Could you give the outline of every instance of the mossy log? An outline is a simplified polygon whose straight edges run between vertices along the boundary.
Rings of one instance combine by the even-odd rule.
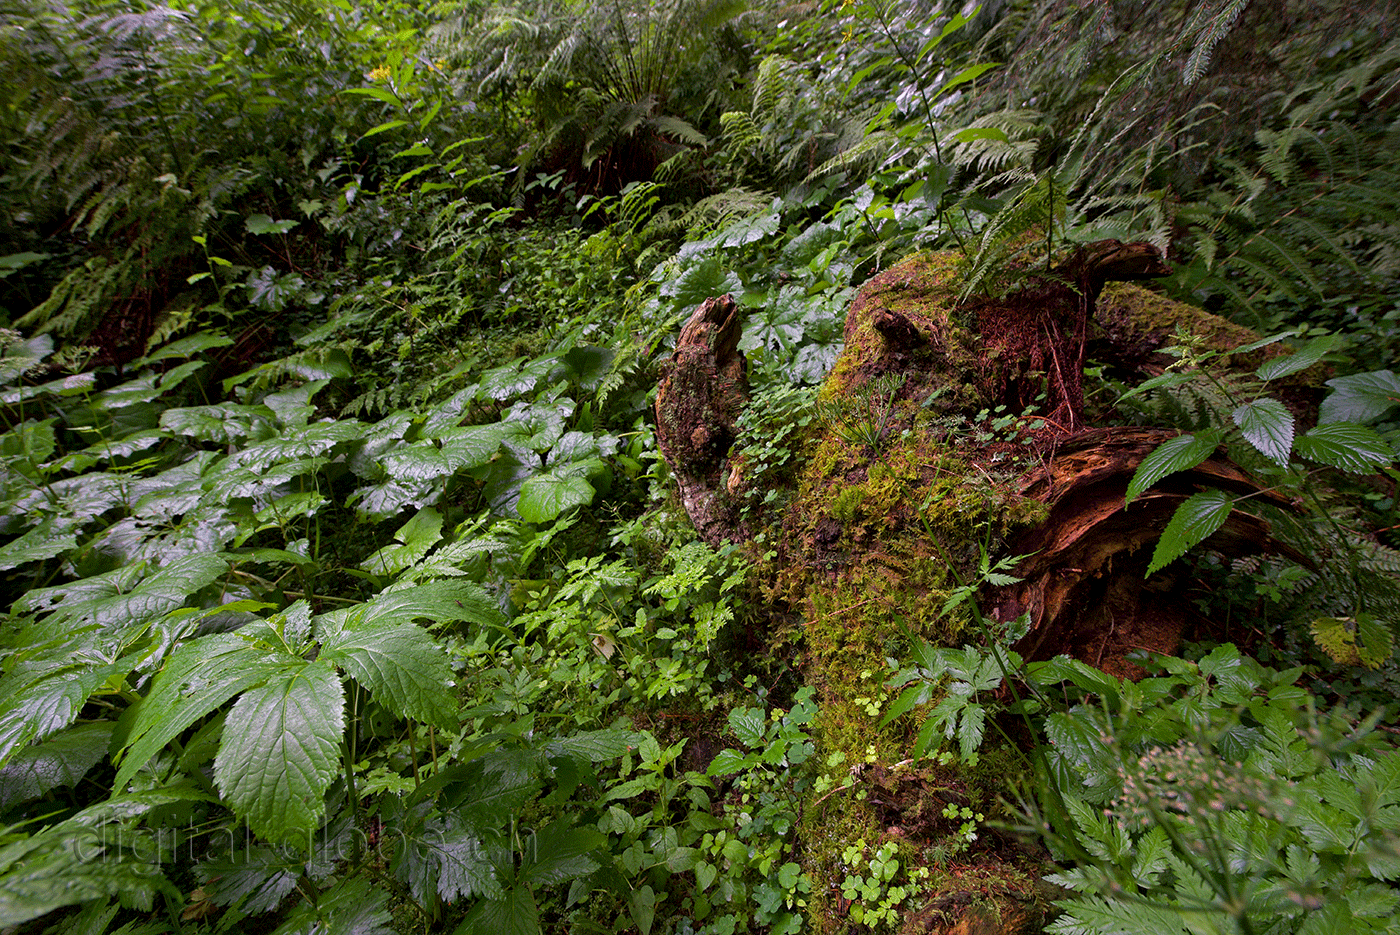
[[[1221,451],[1188,473],[1171,475],[1125,509],[1126,486],[1144,457],[1174,432],[1151,428],[1094,426],[1081,383],[1086,354],[1128,373],[1155,374],[1172,359],[1160,352],[1181,326],[1222,351],[1252,340],[1250,331],[1122,281],[1161,275],[1168,271],[1151,245],[1106,241],[1081,247],[1049,274],[1030,276],[1005,296],[958,303],[959,256],[922,254],[867,281],[848,311],[843,352],[818,393],[819,414],[796,471],[785,477],[748,476],[735,424],[748,397],[737,307],[728,297],[706,301],[683,330],[656,403],[659,443],[680,484],[682,502],[705,540],[746,542],[761,526],[766,532],[761,574],[770,600],[802,614],[805,678],[819,690],[821,755],[850,773],[830,778],[842,794],[811,801],[804,818],[804,867],[821,881],[813,910],[819,931],[846,928],[844,900],[822,896],[843,879],[839,853],[850,840],[898,840],[908,866],[925,864],[932,872],[907,913],[907,931],[947,931],[979,923],[978,931],[1030,931],[1044,914],[1035,850],[988,837],[971,849],[947,848],[960,823],[943,815],[949,804],[993,815],[1016,752],[989,743],[977,768],[909,762],[913,723],[880,728],[870,712],[887,676],[886,660],[912,637],[951,647],[978,640],[966,608],[941,610],[958,581],[973,579],[982,553],[1027,556],[1014,571],[1021,581],[977,595],[984,616],[1002,624],[1029,614],[1030,631],[1016,647],[1029,659],[1068,653],[1121,676],[1141,671],[1126,656],[1135,649],[1173,653],[1192,614],[1176,564],[1144,578],[1154,543],[1178,505],[1204,484],[1258,497],[1268,495]],[[1231,556],[1275,548],[1262,520],[1236,512],[1204,546]],[[979,415],[999,411],[1027,416],[993,432]],[[769,500],[781,505],[764,516],[745,511],[743,504]],[[765,486],[783,488],[777,498],[744,496]]]

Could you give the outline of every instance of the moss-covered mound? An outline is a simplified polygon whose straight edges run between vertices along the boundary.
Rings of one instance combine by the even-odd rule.
[[[1178,589],[1169,569],[1143,581],[1150,545],[1197,480],[1256,491],[1248,477],[1220,456],[1154,490],[1125,514],[1122,493],[1139,462],[1170,432],[1088,426],[1080,379],[1088,346],[1118,370],[1149,375],[1172,360],[1159,352],[1182,328],[1222,351],[1249,340],[1252,335],[1214,316],[1131,285],[1105,286],[1104,279],[1140,277],[1161,267],[1150,247],[1107,243],[1087,246],[1057,270],[999,298],[958,303],[959,258],[951,254],[919,255],[865,283],[848,314],[845,349],[817,395],[818,415],[795,477],[775,513],[757,518],[740,510],[746,488],[772,479],[745,477],[743,452],[730,452],[724,468],[676,469],[691,482],[700,472],[717,479],[699,526],[707,537],[745,539],[766,523],[763,566],[769,597],[805,619],[805,679],[818,690],[820,754],[827,771],[803,813],[804,863],[817,881],[813,918],[827,933],[850,929],[854,841],[871,850],[894,843],[907,893],[896,909],[907,931],[1021,931],[1036,926],[1047,906],[1039,892],[1043,854],[983,825],[1010,817],[1000,804],[1007,778],[1025,768],[1014,723],[990,725],[979,756],[911,759],[920,709],[881,727],[891,659],[904,659],[917,640],[939,646],[984,645],[1022,614],[1031,631],[1019,647],[1042,657],[1069,651],[1096,665],[1129,673],[1128,650],[1144,646],[1170,652],[1180,636],[1186,612],[1162,596]],[[672,376],[658,403],[659,423],[676,437],[671,450],[730,431],[675,418],[689,403],[667,404],[668,393],[708,399],[704,382]],[[957,587],[978,581],[984,559],[1030,553],[1017,569],[1019,584],[980,590],[977,600],[945,608]],[[1267,529],[1254,519],[1236,515],[1208,545],[1235,552],[1267,547]],[[703,373],[733,374],[726,361],[704,357]]]

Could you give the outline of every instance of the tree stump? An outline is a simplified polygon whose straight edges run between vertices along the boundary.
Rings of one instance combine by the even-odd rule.
[[[659,443],[680,484],[681,500],[704,540],[745,542],[762,524],[772,556],[759,567],[770,600],[800,612],[804,622],[804,676],[820,693],[819,756],[844,755],[844,796],[810,803],[804,821],[804,868],[824,882],[842,880],[839,852],[852,840],[900,840],[915,861],[932,852],[946,855],[916,914],[919,931],[946,931],[979,905],[992,904],[1008,933],[1037,923],[1045,906],[1036,886],[1042,871],[1034,850],[989,839],[961,852],[944,846],[959,824],[943,816],[948,804],[994,813],[1013,752],[991,747],[976,769],[909,762],[907,751],[917,723],[879,728],[868,710],[888,675],[886,658],[906,650],[911,636],[949,647],[980,639],[966,607],[941,610],[960,580],[974,580],[981,556],[1024,555],[1011,586],[983,589],[977,599],[985,617],[1003,625],[1026,614],[1030,629],[1016,648],[1030,659],[1068,653],[1120,676],[1141,672],[1127,656],[1137,648],[1173,653],[1191,614],[1176,565],[1144,578],[1154,543],[1177,506],[1202,484],[1259,495],[1260,487],[1220,451],[1190,472],[1168,476],[1125,511],[1123,493],[1142,459],[1174,432],[1151,428],[1095,427],[1087,413],[1081,376],[1089,347],[1101,362],[1149,376],[1171,360],[1158,352],[1180,324],[1223,349],[1248,342],[1252,334],[1206,313],[1117,281],[1164,275],[1167,269],[1152,246],[1105,241],[1080,247],[1049,274],[1031,276],[1006,296],[957,302],[958,256],[920,255],[867,281],[847,314],[844,350],[818,393],[819,422],[803,445],[803,464],[794,478],[781,479],[776,509],[759,517],[740,510],[744,492],[774,484],[774,478],[748,476],[734,423],[748,399],[736,306],[728,297],[706,301],[684,328],[656,401]],[[1275,547],[1262,520],[1236,512],[1203,547],[1238,556]],[[813,911],[821,932],[843,928],[842,901],[817,894]]]

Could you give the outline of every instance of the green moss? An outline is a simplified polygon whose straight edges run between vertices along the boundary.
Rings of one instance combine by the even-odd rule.
[[[803,819],[804,865],[824,895],[841,882],[840,852],[856,838],[877,846],[895,823],[921,830],[898,838],[913,863],[958,854],[956,826],[942,814],[946,803],[970,807],[993,818],[1009,777],[1025,768],[1018,750],[1005,740],[987,739],[977,765],[908,763],[919,724],[917,715],[879,726],[890,697],[888,659],[906,660],[911,638],[945,646],[977,641],[965,604],[943,613],[948,594],[962,582],[975,580],[982,549],[996,558],[1003,542],[1048,519],[1048,506],[1019,492],[1026,464],[1005,435],[962,431],[975,412],[988,407],[989,390],[999,378],[978,340],[960,321],[953,283],[959,267],[953,254],[925,254],[866,283],[848,318],[845,349],[817,398],[830,412],[861,398],[862,387],[888,373],[902,378],[879,443],[854,444],[817,424],[804,447],[788,508],[767,538],[776,555],[768,595],[800,611],[804,621],[802,671],[821,704],[816,727],[819,759],[838,764],[824,789],[811,794]],[[1177,321],[1234,345],[1234,327],[1211,316],[1196,321],[1182,307],[1137,288],[1112,286],[1109,314],[1133,314],[1142,329],[1174,332]],[[966,865],[999,882],[993,911],[1021,912],[1034,902],[1033,876],[1014,859],[980,853]],[[852,766],[886,777],[908,769],[920,773],[877,807],[861,794]],[[899,313],[928,343],[891,348],[871,323],[881,308]],[[970,893],[966,876],[936,873],[920,886],[919,904],[941,895]],[[835,932],[847,924],[820,896],[812,908],[817,931]]]

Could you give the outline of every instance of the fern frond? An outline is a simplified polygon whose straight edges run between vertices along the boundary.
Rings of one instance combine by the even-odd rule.
[[[1195,84],[1207,72],[1214,49],[1235,24],[1241,14],[1248,5],[1249,0],[1227,0],[1216,9],[1212,9],[1210,4],[1203,4],[1190,25],[1184,30],[1188,34],[1195,34],[1195,44],[1184,68],[1184,80],[1187,85]]]

